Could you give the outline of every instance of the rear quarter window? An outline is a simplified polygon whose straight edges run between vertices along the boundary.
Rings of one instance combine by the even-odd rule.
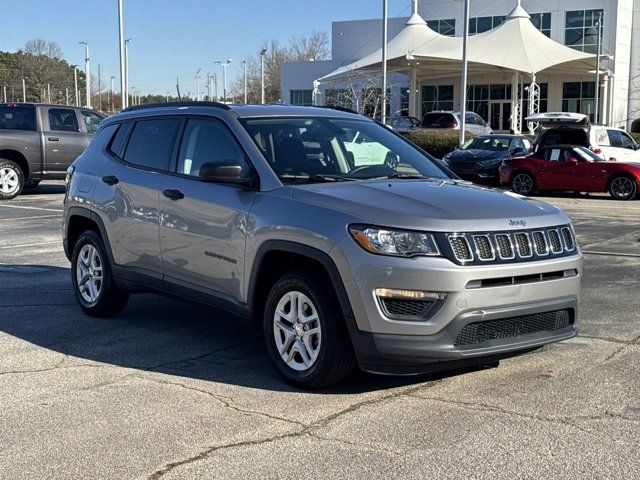
[[[36,124],[35,107],[12,106],[6,105],[8,106],[0,106],[0,130],[21,130],[36,131]]]

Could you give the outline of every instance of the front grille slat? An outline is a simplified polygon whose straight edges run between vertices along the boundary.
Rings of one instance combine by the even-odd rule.
[[[527,230],[519,230],[508,232],[481,232],[442,234],[440,238],[448,244],[448,252],[443,252],[449,258],[459,264],[467,265],[493,263],[507,263],[539,260],[553,256],[563,256],[572,254],[578,249],[573,231],[569,225]]]
[[[458,347],[483,344],[495,340],[509,339],[542,332],[553,332],[564,329],[573,323],[573,309],[563,309],[554,311],[487,321],[474,322],[464,326],[457,336],[454,345]]]

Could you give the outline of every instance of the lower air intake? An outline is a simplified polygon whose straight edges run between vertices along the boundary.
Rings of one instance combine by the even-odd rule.
[[[454,344],[456,346],[465,346],[482,344],[490,341],[518,337],[530,334],[545,332],[554,332],[565,328],[573,323],[573,310],[568,309],[508,318],[488,321],[470,323],[463,328],[458,335]]]

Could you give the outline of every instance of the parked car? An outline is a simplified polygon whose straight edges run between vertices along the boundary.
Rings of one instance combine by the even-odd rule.
[[[612,197],[619,200],[630,200],[637,196],[640,179],[640,164],[606,161],[586,147],[571,145],[555,145],[541,148],[532,156],[505,161],[500,168],[500,177],[503,184],[510,185],[514,192],[527,196],[538,190],[564,190],[582,192],[609,192]]]
[[[394,115],[386,117],[385,124],[386,125],[391,128],[395,131],[399,133],[405,133],[420,130],[420,122],[417,118],[409,116]]]
[[[621,128],[591,124],[587,115],[575,113],[555,112],[548,112],[527,117],[527,121],[538,123],[541,127],[535,142],[536,148],[542,148],[555,145],[578,145],[588,148],[606,160],[613,159],[620,162],[640,162],[640,147],[630,135]]]
[[[456,150],[444,156],[443,160],[447,167],[462,178],[474,181],[491,182],[498,183],[500,178],[498,169],[504,160],[529,154],[532,147],[530,140],[523,136],[515,135],[491,134],[473,137]]]
[[[443,111],[435,111],[424,114],[420,127],[428,129],[443,129],[460,130],[461,122],[461,112]],[[472,112],[466,112],[465,119],[466,117],[465,131],[474,135],[487,134],[492,134],[493,130],[480,116]]]
[[[575,336],[582,263],[569,217],[553,206],[478,187],[451,177],[439,163],[396,133],[363,116],[323,108],[186,102],[133,107],[105,120],[88,149],[69,167],[64,205],[63,245],[71,264],[71,283],[80,307],[91,316],[112,316],[124,308],[131,292],[153,291],[218,306],[261,322],[266,349],[278,372],[290,383],[307,387],[321,387],[345,379],[356,366],[375,373],[412,374],[494,361]],[[390,154],[365,164],[346,152],[345,139],[354,137],[354,131],[386,148]]]
[[[24,188],[35,188],[41,180],[52,179],[64,179],[68,167],[85,149],[104,116],[96,111],[84,108],[67,106],[25,103],[2,103],[0,107],[0,199],[11,199],[20,194]]]

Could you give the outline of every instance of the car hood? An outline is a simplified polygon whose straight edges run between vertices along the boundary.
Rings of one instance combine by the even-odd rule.
[[[475,149],[471,149],[467,150],[456,150],[447,156],[448,159],[453,160],[477,161],[497,159],[502,159],[509,156],[507,151],[498,151]]]
[[[292,195],[297,200],[338,210],[356,217],[359,222],[398,228],[452,232],[463,231],[505,230],[541,227],[569,223],[569,218],[557,208],[539,201],[525,199],[509,192],[479,187],[467,182],[452,180],[368,180],[294,186]]]

